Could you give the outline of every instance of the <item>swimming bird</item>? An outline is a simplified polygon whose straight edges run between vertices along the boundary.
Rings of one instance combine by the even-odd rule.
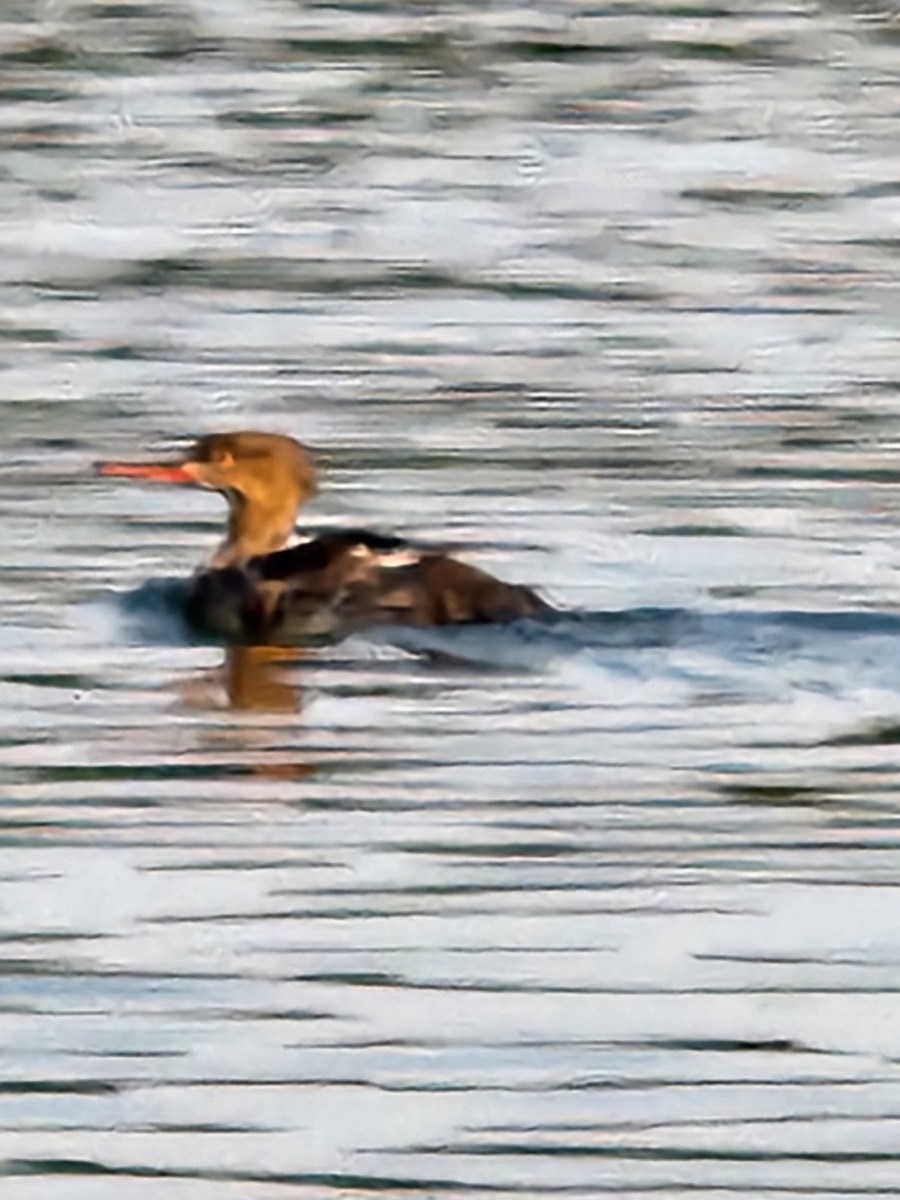
[[[201,438],[184,458],[171,463],[103,462],[98,468],[100,474],[148,481],[195,485],[221,493],[229,504],[226,536],[207,565],[191,578],[185,607],[191,623],[218,636],[251,644],[290,642],[316,636],[341,634],[365,625],[393,623],[425,626],[508,622],[550,611],[550,606],[528,587],[504,582],[439,550],[418,547],[400,538],[358,529],[340,530],[295,543],[295,523],[299,507],[317,494],[316,471],[309,451],[292,437],[253,431],[215,434]]]

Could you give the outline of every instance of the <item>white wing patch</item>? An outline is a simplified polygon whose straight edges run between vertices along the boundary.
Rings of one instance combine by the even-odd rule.
[[[395,569],[415,565],[420,561],[422,556],[418,550],[404,548],[390,551],[379,551],[360,543],[354,546],[350,552],[353,558],[367,562],[371,567],[379,569]]]

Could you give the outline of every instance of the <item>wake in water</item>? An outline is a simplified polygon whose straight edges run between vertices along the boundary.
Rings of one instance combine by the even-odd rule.
[[[558,672],[590,679],[590,675],[618,676],[632,681],[656,679],[737,693],[782,692],[786,689],[801,688],[838,696],[864,687],[900,693],[900,614],[857,611],[814,612],[794,611],[701,612],[675,608],[638,608],[618,611],[560,612],[498,626],[376,627],[353,636],[352,642],[455,663],[473,669]],[[175,580],[153,580],[115,599],[130,642],[175,645],[207,641],[184,618],[185,583]]]

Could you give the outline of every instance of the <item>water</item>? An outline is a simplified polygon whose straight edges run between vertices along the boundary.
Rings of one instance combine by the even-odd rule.
[[[888,6],[832,3],[300,4],[230,0],[9,3],[0,14],[2,547],[0,654],[0,1139],[4,1200],[297,1200],[357,1196],[857,1197],[900,1193],[897,903],[900,880],[899,462],[897,21]],[[220,535],[217,498],[94,477],[94,460],[163,454],[201,432],[247,427],[289,432],[316,447],[325,482],[309,526],[366,525],[445,543],[506,578],[539,585],[564,613],[507,629],[372,634],[296,653],[230,650],[191,639],[171,609],[172,580],[187,575]]]

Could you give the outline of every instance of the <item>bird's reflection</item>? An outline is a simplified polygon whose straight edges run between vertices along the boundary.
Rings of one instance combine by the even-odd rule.
[[[302,690],[296,678],[291,676],[290,668],[304,657],[304,651],[298,648],[267,645],[231,645],[226,648],[224,661],[221,665],[190,677],[179,686],[180,702],[192,710],[211,712],[227,707],[236,712],[280,713],[287,714],[301,712],[303,704]]]
[[[303,694],[294,668],[307,654],[297,647],[234,645],[227,647],[222,665],[193,678],[181,690],[182,703],[195,710],[220,711],[224,705],[235,713],[296,714],[302,710]],[[283,747],[272,743],[272,724],[268,722],[228,722],[204,727],[204,737],[219,751],[246,754],[245,764],[248,775],[278,779],[298,779],[316,773],[316,764],[284,757]]]
[[[221,671],[224,690],[231,708],[236,710],[278,713],[297,712],[303,706],[300,686],[290,676],[289,667],[303,657],[303,651],[297,648],[269,645],[234,645],[227,648],[225,662]]]

